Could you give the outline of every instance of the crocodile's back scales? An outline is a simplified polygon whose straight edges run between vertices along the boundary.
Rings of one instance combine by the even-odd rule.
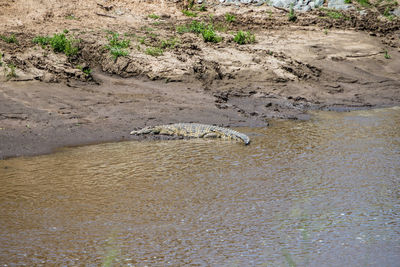
[[[218,138],[239,140],[243,141],[246,145],[250,143],[250,139],[247,135],[240,133],[234,130],[217,126],[203,124],[193,123],[175,123],[177,124],[163,125],[151,127],[147,127],[137,131],[132,131],[131,134],[147,134],[151,133],[156,134],[172,135],[188,137],[207,138],[213,137]]]

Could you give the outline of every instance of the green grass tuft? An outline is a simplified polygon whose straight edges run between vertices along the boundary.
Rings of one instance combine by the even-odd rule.
[[[187,10],[182,10],[182,12],[185,16],[192,17],[197,17],[197,13]]]
[[[341,13],[337,11],[328,11],[327,10],[326,15],[329,17],[333,19],[339,19],[344,17],[345,16]]]
[[[150,47],[145,50],[145,52],[146,54],[156,57],[163,55],[164,50],[158,47]]]
[[[218,36],[216,33],[214,28],[212,24],[207,25],[206,23],[193,20],[190,24],[182,25],[177,27],[177,32],[179,33],[192,32],[197,34],[201,34],[205,42],[212,42],[216,43],[221,41],[222,37]]]
[[[236,19],[236,18],[233,14],[227,13],[225,15],[225,20],[230,23],[235,21]]]
[[[356,0],[361,6],[366,7],[370,7],[371,5],[372,4],[368,1],[370,0]]]
[[[148,17],[152,19],[158,19],[161,17],[155,14],[149,14]]]
[[[234,41],[239,44],[241,45],[246,44],[254,43],[255,41],[255,35],[248,31],[246,32],[240,30],[234,37]]]
[[[207,8],[205,4],[204,3],[202,4],[198,7],[198,11],[203,12],[207,11]]]
[[[67,38],[65,34],[63,33],[59,33],[61,34],[56,34],[55,33],[53,37],[43,36],[37,36],[33,39],[33,43],[41,45],[44,49],[48,44],[52,47],[53,51],[57,53],[63,53],[69,57],[72,56],[76,55],[78,53],[79,49],[75,44],[79,41],[78,40],[71,38]]]
[[[291,5],[288,16],[288,20],[291,22],[295,22],[297,19],[297,15],[296,15],[294,10],[293,5]]]
[[[160,46],[161,49],[174,48],[178,45],[177,44],[178,40],[175,38],[169,38],[171,39],[163,40],[161,41]]]
[[[390,59],[391,57],[388,53],[388,52],[386,49],[384,53],[384,58],[386,59]]]
[[[11,63],[7,65],[7,66],[9,70],[7,73],[7,68],[4,68],[4,73],[7,80],[9,80],[9,79],[18,77],[16,73],[16,66],[13,64]]]
[[[1,39],[7,43],[13,43],[18,44],[18,40],[16,38],[14,34],[13,34],[9,36],[1,35],[0,34],[0,39]]]
[[[201,32],[203,39],[206,42],[210,42],[217,43],[221,41],[222,39],[222,37],[221,37],[216,34],[214,29],[212,25],[208,25],[208,27]]]
[[[130,40],[128,39],[120,39],[119,33],[111,32],[111,36],[108,37],[109,44],[105,48],[108,49],[115,60],[119,57],[121,56],[125,56],[129,55],[129,52],[125,49],[128,48],[130,44]]]

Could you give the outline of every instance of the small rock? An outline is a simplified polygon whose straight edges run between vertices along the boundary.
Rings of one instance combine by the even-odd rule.
[[[396,16],[399,17],[400,17],[400,7],[397,8],[391,12],[391,14]]]
[[[351,6],[347,4],[345,4],[345,0],[329,0],[328,4],[328,8],[336,9],[341,10],[346,10],[350,8]]]

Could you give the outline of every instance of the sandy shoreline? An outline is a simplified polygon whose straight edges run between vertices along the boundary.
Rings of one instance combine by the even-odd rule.
[[[78,1],[74,4],[50,5],[46,0],[41,8],[33,9],[19,1],[11,3],[0,1],[2,8],[0,15],[0,36],[16,36],[18,43],[10,43],[0,40],[0,51],[3,55],[1,72],[7,74],[11,63],[16,67],[16,77],[1,76],[0,91],[0,159],[49,153],[60,147],[115,141],[139,139],[128,134],[132,129],[150,125],[180,122],[196,122],[231,127],[265,127],[271,118],[295,119],[309,119],[308,110],[342,110],[400,105],[400,20],[386,21],[374,12],[362,17],[356,12],[343,12],[341,19],[325,18],[323,9],[299,14],[296,23],[288,22],[286,12],[265,6],[247,6],[239,9],[227,6],[210,6],[207,12],[201,13],[195,18],[185,17],[175,5],[167,5],[158,19],[151,19],[147,15],[159,12],[157,4],[133,4],[128,1],[117,1],[109,13],[91,1]],[[50,35],[68,29],[67,36],[79,39],[79,53],[72,58],[31,43],[34,36]],[[217,32],[222,38],[221,43],[207,43],[194,33],[177,34],[176,27],[197,20],[210,22],[210,13],[214,24],[222,30]],[[118,33],[130,41],[129,56],[114,59],[105,48],[110,32]],[[256,35],[256,43],[239,45],[232,41],[232,31],[249,30]],[[155,57],[144,52],[173,37],[177,44],[164,50],[162,55]],[[236,15],[236,21],[231,23],[224,21],[227,11]],[[97,16],[100,11],[110,16]],[[90,75],[84,72],[90,68]],[[114,10],[124,10],[117,14]]]

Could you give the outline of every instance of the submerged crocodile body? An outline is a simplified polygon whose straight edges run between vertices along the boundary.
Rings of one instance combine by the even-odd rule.
[[[188,137],[205,138],[217,138],[237,140],[243,141],[246,146],[250,143],[250,138],[246,135],[238,132],[234,130],[216,126],[194,123],[177,123],[175,124],[146,127],[140,130],[130,132],[131,135],[148,134],[155,134],[172,135]]]

